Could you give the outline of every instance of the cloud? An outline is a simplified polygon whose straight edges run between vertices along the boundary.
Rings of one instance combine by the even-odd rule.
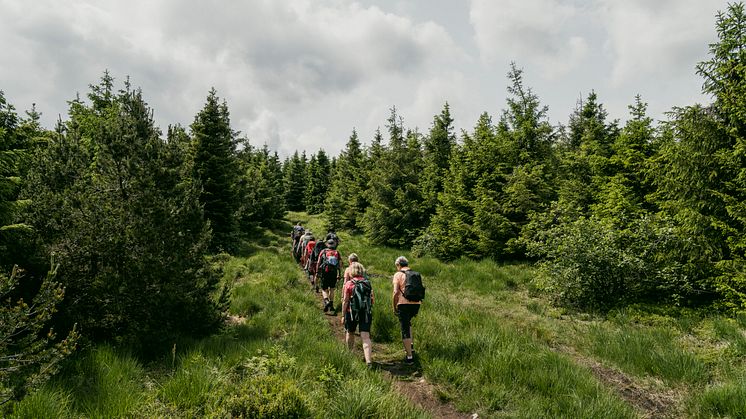
[[[589,48],[588,44],[583,35],[575,31],[569,23],[582,14],[582,10],[571,4],[555,0],[509,0],[497,2],[488,0],[471,0],[470,18],[475,32],[475,39],[483,61],[494,62],[500,60],[517,61],[519,65],[528,65],[538,68],[545,78],[552,79],[562,76],[577,67],[586,56]]]
[[[711,1],[689,0],[630,0],[623,2],[611,0],[603,0],[598,10],[599,19],[602,27],[606,28],[608,36],[605,48],[612,60],[612,68],[610,79],[612,85],[622,85],[648,78],[667,79],[686,76],[693,73],[695,64],[707,56],[707,45],[715,40],[715,17],[717,10],[725,10],[728,1],[722,0]]]
[[[52,125],[57,113],[65,114],[65,101],[87,91],[87,84],[96,83],[105,68],[120,81],[128,74],[135,86],[141,86],[161,125],[178,122],[188,125],[204,103],[208,90],[213,86],[227,100],[236,129],[243,131],[256,144],[267,143],[280,149],[329,147],[332,153],[342,147],[352,125],[368,116],[374,106],[400,104],[422,79],[464,55],[443,27],[429,21],[420,22],[349,0],[308,0],[231,2],[166,0],[155,2],[140,0],[125,2],[112,0],[94,1],[74,0],[69,2],[0,0],[0,76],[9,99],[25,108],[37,101],[46,125]],[[304,145],[303,141],[325,141],[329,143]],[[357,95],[365,91],[375,93],[365,98]],[[325,134],[319,127],[328,126]]]

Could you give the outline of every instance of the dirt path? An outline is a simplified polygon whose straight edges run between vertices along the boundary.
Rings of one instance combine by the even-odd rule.
[[[459,412],[450,404],[441,400],[437,395],[436,387],[427,381],[422,374],[421,367],[417,365],[407,365],[400,361],[383,360],[381,354],[385,354],[387,351],[384,345],[373,342],[372,347],[374,367],[381,372],[389,379],[399,392],[408,398],[413,403],[429,413],[434,418],[442,419],[463,418],[479,418],[476,414],[470,414]],[[334,316],[330,314],[324,315],[321,311],[323,301],[321,294],[316,294],[319,304],[319,311],[326,319],[334,336],[340,341],[344,343],[345,339],[345,332],[341,320],[341,312]],[[360,335],[356,333],[355,342],[355,352],[361,359],[363,358]],[[339,291],[336,299],[339,299]]]
[[[663,392],[643,386],[622,372],[605,366],[593,359],[579,354],[574,348],[567,346],[562,346],[553,349],[570,357],[575,362],[590,369],[597,379],[615,392],[632,406],[645,418],[669,418],[680,417],[676,411],[677,399],[673,391]]]

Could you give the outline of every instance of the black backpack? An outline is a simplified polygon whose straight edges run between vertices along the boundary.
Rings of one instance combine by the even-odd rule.
[[[419,272],[411,270],[399,271],[405,273],[405,286],[403,291],[403,295],[408,301],[417,302],[424,300],[425,296],[425,286],[423,285],[421,276]]]
[[[350,307],[352,319],[357,322],[357,321],[370,322],[372,314],[372,287],[370,281],[366,278],[359,280],[352,279],[354,285],[350,302]]]

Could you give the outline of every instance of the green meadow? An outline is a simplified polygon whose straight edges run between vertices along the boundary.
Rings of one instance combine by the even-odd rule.
[[[360,236],[341,232],[341,254],[357,253],[371,275],[376,299],[372,334],[376,369],[365,368],[358,338],[356,350],[351,353],[335,335],[317,297],[290,255],[289,223],[281,223],[241,249],[238,256],[221,255],[213,261],[223,267],[223,280],[233,284],[229,323],[207,339],[174,342],[172,348],[157,359],[140,360],[120,348],[104,345],[81,349],[54,379],[7,410],[11,418],[210,417],[424,418],[440,415],[438,406],[423,407],[396,390],[395,380],[405,386],[424,378],[437,400],[468,417],[534,417],[613,418],[655,417],[746,417],[746,317],[730,318],[703,315],[695,311],[636,306],[602,316],[558,309],[532,287],[535,270],[530,264],[506,264],[462,259],[448,264],[431,258],[415,258],[400,250],[371,246]],[[410,257],[411,266],[423,274],[428,294],[414,325],[414,338],[418,361],[412,368],[403,366],[398,323],[391,311],[391,277],[395,258],[401,254]],[[300,219],[316,233],[323,233],[323,218],[290,212],[289,220]]]

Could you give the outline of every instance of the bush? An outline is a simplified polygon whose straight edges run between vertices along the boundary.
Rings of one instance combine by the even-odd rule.
[[[617,228],[608,220],[590,217],[551,227],[530,245],[533,254],[547,258],[540,264],[540,275],[536,282],[537,287],[550,293],[558,303],[573,308],[587,310],[606,310],[623,303],[642,300],[678,300],[693,293],[692,283],[684,281],[683,268],[672,256],[673,251],[679,244],[679,238],[663,221],[653,218],[642,218],[631,223],[628,229]]]
[[[222,399],[219,408],[212,412],[210,416],[217,418],[229,417],[248,418],[306,418],[311,416],[311,411],[308,402],[296,385],[290,380],[274,375],[259,375],[243,381],[242,383],[229,389]]]

